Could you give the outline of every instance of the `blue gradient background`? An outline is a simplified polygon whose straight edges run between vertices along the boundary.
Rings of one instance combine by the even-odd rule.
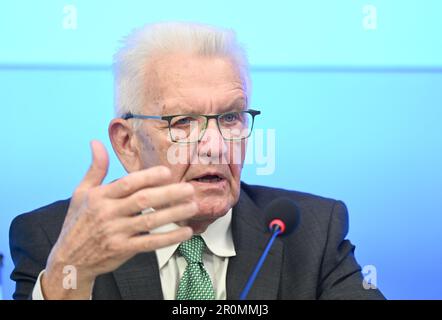
[[[1,120],[0,252],[6,255],[3,271],[3,295],[9,300],[15,285],[8,279],[13,266],[9,256],[8,231],[11,220],[17,215],[62,198],[67,198],[81,179],[90,162],[89,140],[98,138],[105,143],[111,155],[111,167],[107,181],[123,175],[124,171],[113,154],[107,135],[107,125],[112,117],[113,96],[111,59],[121,37],[133,28],[147,22],[172,19],[201,21],[233,28],[248,49],[252,68],[253,89],[252,106],[263,111],[255,127],[276,129],[276,171],[270,176],[258,176],[254,164],[244,167],[243,181],[309,192],[346,201],[350,214],[349,238],[356,246],[356,256],[361,265],[375,265],[377,270],[377,284],[389,299],[442,299],[442,101],[442,2],[437,0],[331,1],[289,1],[253,2],[163,1],[159,3],[132,0],[110,5],[108,1],[2,1],[0,13],[0,95]],[[63,6],[74,3],[78,10],[78,27],[75,31],[62,29]],[[376,5],[379,24],[376,30],[365,30],[362,24],[364,4]]]

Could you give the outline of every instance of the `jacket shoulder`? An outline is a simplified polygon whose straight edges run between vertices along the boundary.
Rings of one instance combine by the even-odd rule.
[[[332,207],[336,204],[337,200],[309,193],[292,190],[285,189],[265,186],[255,185],[250,185],[243,182],[242,181],[241,186],[242,190],[247,193],[249,197],[259,205],[264,205],[264,206],[273,200],[280,197],[285,197],[293,200],[299,205],[305,206],[324,207]]]
[[[264,208],[273,200],[281,197],[288,198],[294,201],[301,213],[301,229],[303,226],[309,229],[318,229],[322,235],[327,235],[328,226],[331,220],[330,220],[334,211],[339,211],[343,213],[343,217],[342,222],[344,229],[347,229],[348,220],[346,205],[341,201],[316,195],[309,193],[265,186],[242,184],[242,192],[245,192],[259,208]]]
[[[70,203],[70,199],[66,199],[64,200],[60,200],[50,204],[28,212],[18,215],[12,220],[10,230],[10,235],[20,233],[30,228],[31,229],[37,225],[41,227],[45,231],[52,242],[55,242],[61,229]]]

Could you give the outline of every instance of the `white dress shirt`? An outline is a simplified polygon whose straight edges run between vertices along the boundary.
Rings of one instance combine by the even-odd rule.
[[[232,210],[230,209],[227,214],[210,224],[206,230],[201,236],[205,242],[207,247],[203,255],[203,263],[212,281],[215,292],[215,298],[219,300],[225,300],[227,295],[226,290],[226,281],[227,269],[229,258],[236,255],[231,230],[231,226]],[[185,270],[187,263],[184,258],[177,250],[179,244],[175,244],[167,247],[156,250],[156,252],[160,274],[162,288],[164,299],[169,300],[175,300],[179,282]],[[170,224],[158,228],[152,231],[152,233],[161,232],[166,232],[177,228],[177,224]]]
[[[225,215],[219,218],[211,224],[201,236],[205,242],[207,247],[203,255],[203,263],[212,281],[215,292],[215,298],[221,300],[225,300],[227,295],[226,288],[227,269],[229,258],[236,255],[233,240],[231,228],[232,208]],[[178,244],[155,250],[157,258],[163,295],[165,300],[175,300],[179,282],[187,265],[187,263],[184,258],[177,250]],[[41,278],[45,270],[43,270],[38,277],[32,293],[32,300],[45,300],[41,288]],[[176,224],[172,223],[152,230],[151,233],[165,232],[179,228]],[[143,212],[147,214],[153,210],[148,209]]]

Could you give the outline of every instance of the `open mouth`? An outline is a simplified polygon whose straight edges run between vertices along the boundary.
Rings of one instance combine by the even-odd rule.
[[[215,174],[216,175],[204,175],[200,177],[193,179],[193,180],[204,183],[213,183],[220,182],[220,181],[224,180],[224,178],[220,176]]]

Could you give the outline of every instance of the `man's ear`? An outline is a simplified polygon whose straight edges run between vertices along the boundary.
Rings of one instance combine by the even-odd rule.
[[[130,123],[124,119],[116,118],[111,121],[109,125],[108,131],[111,143],[114,150],[118,158],[128,173],[139,170],[142,168],[141,162],[140,153],[138,142],[136,135]]]

